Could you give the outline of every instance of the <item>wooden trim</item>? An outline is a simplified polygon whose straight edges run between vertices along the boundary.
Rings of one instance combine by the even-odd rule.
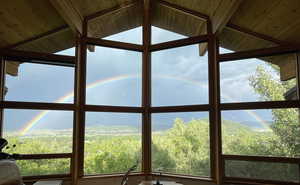
[[[209,36],[207,35],[200,35],[202,36],[197,36],[181,39],[173,41],[166,42],[152,45],[151,44],[150,49],[152,52],[161,50],[174,48],[186,46],[194,44],[198,44],[200,43],[207,42],[209,40]]]
[[[5,77],[6,69],[5,71],[6,62],[5,62],[3,57],[1,55],[0,58],[0,106],[2,106],[2,102],[4,98],[5,94],[4,95],[5,91],[4,93],[5,85]],[[0,108],[0,137],[4,136],[3,135],[4,128],[3,117],[3,108]]]
[[[125,2],[119,5],[114,6],[114,7],[102,10],[92,14],[85,17],[84,19],[88,22],[94,19],[108,14],[112,14],[112,13],[121,11],[121,10],[133,7],[137,5],[141,2],[143,1],[140,0],[134,0],[136,1],[129,2]]]
[[[74,102],[76,105],[76,109],[73,115],[73,138],[72,153],[71,164],[71,168],[72,184],[76,185],[78,182],[78,158],[78,154],[77,150],[78,146],[78,138],[80,130],[78,129],[80,128],[78,120],[78,112],[79,110],[77,102],[78,100],[78,94],[79,74],[79,67],[78,69],[79,61],[79,49],[80,35],[77,35],[76,42],[75,53],[76,61],[74,77]]]
[[[212,21],[210,18],[207,20],[207,24],[206,29],[207,35],[211,36],[209,37],[212,38],[212,36],[215,36],[213,32],[213,28]]]
[[[75,66],[74,62],[61,62],[47,61],[37,60],[33,60],[25,59],[21,57],[5,57],[6,62],[17,62],[15,61],[22,63],[27,63],[38,64],[49,65],[58,66],[71,67],[75,67]]]
[[[296,53],[296,84],[297,88],[296,90],[298,99],[300,99],[299,96],[300,98],[300,53],[298,53],[300,52]]]
[[[235,103],[224,103],[220,105],[220,109],[223,110],[237,110],[262,109],[270,109],[289,108],[297,108],[300,106],[300,102],[295,100],[291,100],[293,101],[276,101],[258,102],[253,102]]]
[[[154,177],[160,177],[173,178],[177,178],[191,180],[196,180],[208,182],[214,182],[214,180],[212,178],[208,177],[202,177],[198,176],[186,175],[179,174],[169,173],[165,172],[160,175],[159,173],[161,172],[152,172],[151,176]]]
[[[57,159],[66,158],[70,158],[72,157],[72,153],[55,153],[51,154],[21,154],[19,155],[14,159],[19,160],[34,160],[51,159]]]
[[[109,106],[93,105],[85,105],[84,108],[85,111],[96,112],[116,112],[133,113],[140,113],[144,112],[143,108],[141,107],[130,107],[114,106]]]
[[[217,49],[219,48],[213,47],[213,42],[215,42],[215,38],[214,40],[209,40],[209,45],[207,42],[208,58],[208,72],[209,80],[208,78],[209,86],[209,98],[209,104],[212,108],[209,112],[209,131],[210,153],[210,171],[212,179],[217,183],[219,175],[217,169],[219,165],[218,164],[217,158],[218,152],[217,154],[218,147],[216,147],[217,145],[217,140],[215,140],[217,137],[217,117],[215,117],[217,113],[217,92],[215,88],[217,87],[216,84],[216,79],[218,76],[216,65],[215,65],[217,57]],[[211,19],[208,19],[207,22],[206,30],[207,34],[212,35],[213,35],[213,27]],[[199,49],[201,45],[200,43],[199,47]],[[201,53],[200,51],[200,55],[201,57]]]
[[[140,172],[135,172],[131,174],[129,174],[129,177],[134,177],[139,176],[143,177],[144,176],[148,176],[157,177],[155,176],[170,178],[178,178],[190,180],[194,180],[208,182],[213,182],[213,179],[212,179],[208,177],[207,178],[205,177],[194,176],[178,174],[164,173],[161,175],[159,175],[155,172],[150,173],[152,174],[138,173]],[[95,179],[103,179],[119,177],[123,177],[125,175],[123,174],[117,173],[115,174],[110,174],[92,175],[86,175],[81,178],[81,182],[86,180]]]
[[[245,51],[236,52],[232,53],[222,54],[219,56],[219,61],[222,62],[231,61],[248,59],[253,58],[258,58],[263,57],[280,55],[285,54],[294,53],[300,51],[300,47],[298,46],[275,46],[277,47],[272,47],[268,48],[251,50]]]
[[[208,62],[209,74],[209,105],[212,106],[212,110],[209,113],[210,125],[209,129],[210,133],[210,147],[211,177],[215,180],[217,184],[222,184],[223,170],[221,159],[222,150],[221,131],[221,115],[219,107],[220,101],[220,86],[219,82],[220,80],[219,63],[218,61],[219,51],[218,49],[219,47],[217,39],[215,35],[213,35],[212,25],[210,20],[207,21],[208,34],[211,35],[208,44],[208,58],[209,64]]]
[[[90,45],[94,45],[98,46],[114,48],[119,49],[129,50],[133,51],[137,51],[141,52],[143,51],[143,47],[142,45],[127,43],[117,41],[105,40],[106,39],[92,38],[88,37],[84,39],[85,42]]]
[[[49,61],[53,61],[57,63],[66,64],[70,64],[74,65],[75,63],[75,58],[74,56],[70,56],[53,54],[37,52],[32,52],[16,50],[5,49],[1,49],[0,51],[0,55],[1,55],[5,58],[10,57],[8,58],[13,58],[14,60],[18,60],[22,61],[27,60],[36,60]]]
[[[297,179],[300,179],[300,162],[298,165],[298,176],[299,178]]]
[[[160,113],[177,112],[192,112],[203,111],[207,111],[211,110],[211,106],[207,104],[208,105],[194,105],[176,106],[169,106],[155,107],[151,107],[150,109],[151,113]]]
[[[205,14],[201,13],[200,12],[189,9],[186,8],[181,6],[174,3],[171,3],[164,0],[156,0],[159,4],[166,7],[171,8],[189,15],[194,16],[200,19],[205,21],[209,19],[209,16]]]
[[[244,161],[265,162],[280,163],[284,163],[299,164],[300,162],[300,158],[281,157],[276,157],[258,156],[254,156],[236,155],[222,155],[223,160],[235,160]]]
[[[47,175],[31,176],[26,176],[22,177],[24,182],[27,183],[25,182],[29,182],[41,180],[53,180],[57,179],[62,180],[69,180],[71,179],[71,175],[69,174],[54,174],[52,175]]]
[[[21,41],[11,45],[7,46],[1,49],[10,49],[15,48],[22,45],[38,40],[49,36],[51,35],[67,29],[70,27],[66,24],[67,25],[63,25],[41,34],[31,38]]]
[[[231,177],[225,177],[224,179],[224,183],[227,184],[232,184],[230,183],[237,184],[241,184],[258,185],[264,185],[268,184],[269,185],[298,185],[300,184],[295,182],[277,181],[272,180],[254,179],[247,178]]]
[[[1,108],[10,109],[28,109],[45,110],[75,110],[75,106],[74,104],[56,103],[45,103],[27,102],[23,102],[7,101],[3,101],[1,104]]]
[[[151,153],[152,149],[151,116],[150,108],[151,106],[151,53],[150,49],[151,45],[151,16],[153,5],[153,0],[143,0],[143,23],[142,27],[143,37],[143,52],[142,75],[142,106],[145,110],[142,116],[142,172],[147,175],[151,173],[152,169],[152,157]],[[148,177],[146,175],[146,180]]]
[[[112,178],[123,177],[124,175],[124,173],[114,173],[112,174],[107,174],[91,175],[86,175],[84,176],[79,180],[83,181],[91,179],[103,179]],[[129,176],[130,177],[141,176],[145,176],[145,174],[144,173],[136,172],[132,172],[134,173],[130,173]]]
[[[87,22],[88,21],[84,20],[83,25],[83,32],[79,40],[78,39],[77,68],[76,87],[77,99],[75,103],[76,105],[76,123],[77,127],[75,135],[76,135],[76,148],[74,156],[76,161],[76,164],[74,176],[75,184],[78,184],[78,179],[84,175],[84,149],[85,127],[85,112],[84,107],[86,103],[86,82],[87,64],[86,66],[87,60],[87,44],[84,40],[87,36]]]

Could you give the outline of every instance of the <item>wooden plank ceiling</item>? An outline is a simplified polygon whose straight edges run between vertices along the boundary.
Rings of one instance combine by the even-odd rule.
[[[141,26],[142,22],[142,0],[27,0],[25,1],[1,1],[0,10],[0,48],[14,48],[22,50],[54,53],[74,46],[75,42],[75,37],[77,33],[82,33],[82,24],[84,18],[94,14],[102,15],[90,21],[88,33],[89,36],[101,38],[124,31]],[[237,26],[249,31],[268,36],[284,43],[289,43],[300,44],[300,0],[290,0],[286,1],[278,0],[179,0],[156,0],[153,7],[152,18],[152,25],[188,36],[194,36],[206,33],[206,23],[204,19],[200,17],[194,16],[185,11],[173,9],[169,4],[178,6],[210,17],[213,27],[213,32],[219,35],[221,46],[230,50],[239,51],[275,46],[278,44],[266,39],[239,30],[230,25]],[[284,57],[263,58],[266,60],[281,66],[281,79],[286,80],[295,77],[295,67],[287,64],[291,64],[295,62],[295,57]],[[202,44],[199,49],[201,55],[205,54],[206,49],[206,45]],[[107,10],[115,10],[110,12]]]

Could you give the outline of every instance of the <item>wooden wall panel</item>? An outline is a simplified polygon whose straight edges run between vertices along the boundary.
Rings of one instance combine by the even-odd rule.
[[[0,38],[6,42],[4,44],[0,42],[0,47],[6,46],[8,44],[13,44],[41,34],[65,24],[65,23],[48,1],[32,0],[26,1],[1,1],[0,12]]]
[[[118,5],[123,5],[134,1],[136,0],[71,0],[77,8],[81,12],[83,16],[87,16],[102,10],[108,9]]]
[[[215,11],[219,5],[222,1],[222,0],[186,0],[165,0],[165,1],[179,5],[192,10],[200,12],[207,15],[212,16],[215,12]]]
[[[70,28],[68,28],[62,30],[58,32],[45,37],[40,38],[28,43],[26,43],[15,48],[15,49],[25,51],[42,52],[49,53],[53,53],[67,49],[75,46],[75,36]]]
[[[197,36],[201,34],[204,34],[202,30],[206,27],[205,21],[202,20],[194,16],[188,15],[180,11],[178,11],[174,9],[168,8],[162,5],[157,4],[155,5],[154,6],[154,12],[152,18],[152,25],[161,28],[186,36]]]
[[[106,14],[103,16],[101,16],[90,21],[89,20],[88,28],[89,30],[93,30],[94,37],[99,38],[101,38],[115,34],[131,29],[135,28],[142,25],[142,7],[141,5],[138,5],[123,9],[119,11]]]

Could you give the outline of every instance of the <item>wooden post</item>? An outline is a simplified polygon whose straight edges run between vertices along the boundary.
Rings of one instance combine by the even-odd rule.
[[[223,173],[222,170],[223,170],[221,158],[222,153],[221,130],[221,123],[220,100],[220,88],[219,67],[219,63],[217,57],[219,53],[218,47],[219,47],[216,36],[213,34],[212,29],[211,21],[209,19],[207,22],[207,32],[209,36],[208,46],[209,78],[209,103],[212,108],[209,113],[210,121],[210,134],[211,168],[211,177],[215,180],[217,184],[222,184]]]
[[[75,94],[74,92],[76,109],[75,114],[75,124],[73,134],[74,139],[73,148],[73,167],[72,180],[74,185],[78,184],[78,179],[84,175],[83,171],[84,161],[84,145],[85,123],[85,112],[84,108],[86,100],[85,101],[86,95],[86,65],[87,45],[85,41],[87,30],[87,23],[88,22],[84,21],[83,26],[83,34],[77,39],[76,58],[76,85]]]
[[[142,81],[142,106],[145,110],[142,117],[142,172],[146,174],[146,178],[151,172],[151,118],[151,114],[150,110],[151,104],[151,54],[150,50],[151,42],[151,14],[150,16],[151,9],[151,0],[144,0],[144,6],[143,4],[144,9],[143,16],[143,48]]]
[[[300,97],[299,99],[300,95],[300,57],[299,53],[296,53],[296,65],[295,63],[296,67],[295,65],[296,69],[296,78],[297,82],[296,80],[297,90],[296,88],[297,92],[297,97],[298,99],[296,100],[300,101]]]
[[[296,76],[297,82],[296,80],[297,92],[297,101],[300,102],[300,55],[298,51],[296,54]],[[300,113],[299,109],[300,107],[298,107],[298,124],[300,124]],[[298,163],[298,174],[300,180],[300,163]]]
[[[76,165],[78,160],[78,153],[76,153],[77,146],[78,144],[77,140],[78,132],[78,125],[77,114],[78,109],[76,105],[76,109],[73,113],[73,142],[72,149],[71,168],[72,184],[76,185],[78,174],[78,170],[77,172],[78,165]],[[77,103],[78,95],[77,91],[78,77],[78,64],[79,58],[78,60],[79,54],[79,38],[76,38],[75,55],[76,59],[74,75],[74,95],[73,100],[75,104]]]
[[[5,93],[4,91],[5,85],[5,61],[3,57],[1,55],[0,58],[0,101],[2,105],[3,103],[3,101]],[[3,108],[0,108],[0,137],[3,137]]]

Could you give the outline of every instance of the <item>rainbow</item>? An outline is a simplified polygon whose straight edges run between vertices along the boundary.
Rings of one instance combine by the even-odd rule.
[[[98,86],[108,84],[112,82],[115,82],[127,79],[131,79],[138,78],[138,75],[119,75],[121,76],[117,76],[109,78],[98,80],[87,85],[86,87],[89,91],[94,88]],[[22,136],[26,135],[27,132],[33,127],[45,116],[51,111],[47,110],[44,110],[37,114],[34,118],[27,122],[23,128],[21,129],[20,134]],[[73,91],[69,93],[68,93],[65,95],[56,100],[55,99],[55,103],[65,103],[68,99],[73,97],[74,96],[74,92]]]
[[[114,82],[130,79],[138,78],[141,76],[135,75],[119,75],[121,76],[117,76],[109,78],[98,80],[87,85],[86,88],[89,91],[94,88],[100,86]],[[20,135],[23,136],[43,118],[51,111],[48,110],[44,110],[39,113],[32,119],[26,123],[24,127],[20,130]],[[201,84],[197,81],[173,76],[161,75],[156,75],[156,78],[160,78],[167,79],[176,80],[180,81],[204,88],[208,88],[208,84],[204,85]],[[267,122],[265,121],[258,115],[254,112],[250,110],[242,110],[244,111],[251,116],[267,130],[271,130]],[[73,92],[68,93],[65,95],[56,100],[55,103],[65,103],[68,99],[73,97],[75,92],[71,91]],[[225,98],[232,101],[233,100],[230,96],[224,95],[223,95]]]

